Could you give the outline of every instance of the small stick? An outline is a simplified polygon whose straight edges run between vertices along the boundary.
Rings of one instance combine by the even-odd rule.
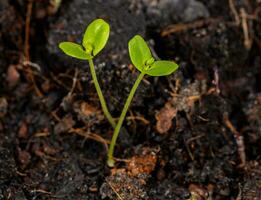
[[[71,96],[76,86],[78,74],[78,70],[76,67],[75,72],[73,79],[72,87],[69,93],[68,92],[68,96]]]
[[[242,20],[242,27],[244,35],[244,44],[246,48],[247,49],[249,50],[251,48],[252,44],[252,39],[250,35],[249,28],[247,20],[248,19],[247,14],[245,10],[246,9],[241,8],[240,11],[241,16]]]
[[[134,115],[126,117],[127,120],[135,120],[133,121],[138,120],[142,122],[146,125],[150,124],[150,122],[143,117],[141,116],[135,116]]]
[[[235,20],[236,25],[239,26],[240,24],[240,18],[238,13],[235,7],[234,0],[229,0],[229,6],[231,10],[232,14],[233,13]]]
[[[184,23],[174,24],[169,26],[162,31],[161,34],[162,37],[165,37],[171,34],[178,32],[186,31],[192,29],[199,28],[203,26],[208,25],[215,22],[219,21],[219,19],[213,18],[209,18],[211,19],[206,19],[200,20],[190,23]]]
[[[88,131],[87,132],[79,128],[72,128],[67,132],[72,133],[85,137],[87,139],[91,139],[101,143],[104,144],[105,149],[108,150],[108,145],[110,142],[102,137],[94,133],[92,133]]]
[[[32,11],[33,0],[28,0],[27,9],[25,25],[25,42],[24,53],[26,61],[30,61],[30,51],[29,53],[30,47],[29,41],[30,37],[30,27]]]
[[[41,193],[49,195],[53,194],[52,193],[42,189],[36,189],[32,191],[36,192]]]
[[[186,142],[188,144],[189,144],[195,140],[197,140],[205,136],[206,135],[203,134],[196,136],[188,139]]]
[[[223,118],[224,122],[227,127],[233,134],[237,144],[239,157],[241,162],[239,166],[240,167],[244,167],[246,163],[246,157],[245,150],[244,139],[242,135],[238,132],[229,119],[227,114],[226,112],[223,116]]]
[[[116,195],[120,200],[124,200],[123,199],[120,195],[116,190],[112,184],[108,181],[105,179],[105,180],[111,188]]]
[[[212,81],[215,86],[216,92],[218,94],[220,94],[219,80],[219,76],[218,69],[217,67],[214,67],[214,80]]]
[[[32,83],[36,93],[39,97],[42,97],[43,95],[36,85],[33,73],[30,64],[29,66],[30,60],[30,28],[32,12],[33,0],[28,0],[26,16],[25,27],[25,44],[24,49],[25,61],[23,64],[25,72],[26,71],[28,71],[28,75],[27,73],[29,79]]]

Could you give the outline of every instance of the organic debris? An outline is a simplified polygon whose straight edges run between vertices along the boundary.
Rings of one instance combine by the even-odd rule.
[[[185,86],[181,87],[179,91],[176,93],[172,93],[172,97],[159,112],[155,115],[157,122],[156,127],[158,132],[162,134],[167,132],[171,127],[172,125],[172,121],[176,116],[178,111],[183,111],[189,114],[193,112],[194,106],[197,101],[200,100],[201,96],[202,95],[206,93],[206,81],[204,80],[202,81],[196,81],[195,83]]]

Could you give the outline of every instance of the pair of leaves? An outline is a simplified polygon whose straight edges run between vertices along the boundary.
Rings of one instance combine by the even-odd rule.
[[[109,37],[110,27],[108,23],[101,19],[96,19],[88,26],[84,34],[83,40],[81,45],[71,42],[62,42],[59,44],[59,48],[66,54],[75,58],[86,60],[92,59],[95,56],[104,48],[107,42]]]
[[[129,52],[131,60],[134,65],[139,71],[151,76],[164,76],[169,75],[178,69],[178,65],[174,62],[161,60],[162,61],[155,61],[147,44],[141,36],[137,35],[130,40],[128,45],[129,49]]]
[[[107,42],[109,37],[110,27],[108,23],[101,19],[96,19],[88,26],[84,34],[83,40],[81,45],[71,42],[61,42],[59,45],[60,49],[66,54],[73,57],[83,60],[87,60],[91,59],[99,53],[105,46]],[[140,71],[151,76],[163,76],[168,75],[172,73],[177,70],[178,66],[176,63],[169,61],[155,61],[148,46],[142,37],[138,35],[134,36],[129,42],[129,52],[131,60],[135,67]]]

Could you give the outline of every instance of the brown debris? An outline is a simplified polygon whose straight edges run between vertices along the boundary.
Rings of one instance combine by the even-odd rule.
[[[31,23],[33,4],[33,0],[28,0],[27,5],[26,18],[25,22],[25,26],[24,51],[25,60],[26,62],[30,62],[30,37]],[[23,66],[26,73],[27,78],[31,81],[35,90],[36,94],[40,97],[44,96],[43,95],[39,89],[36,84],[35,79],[31,66],[27,64],[24,64]]]
[[[236,0],[229,0],[229,5],[230,9],[234,16],[236,25],[239,26],[240,24],[240,18],[235,6],[235,2],[234,1]]]
[[[47,93],[48,92],[49,92],[52,87],[51,85],[51,81],[49,80],[45,80],[41,85],[42,90]]]
[[[78,118],[80,119],[89,126],[94,125],[92,124],[97,123],[104,119],[104,116],[102,114],[101,110],[100,110],[92,105],[86,102],[82,101],[78,101],[73,104],[74,111],[78,114]]]
[[[150,124],[150,122],[142,116],[137,116],[131,115],[133,116],[126,117],[126,120],[134,120],[132,121],[138,120],[142,122],[143,122],[144,125],[146,125]]]
[[[43,149],[44,153],[48,155],[52,155],[52,156],[56,154],[58,151],[59,153],[59,150],[53,147],[52,147],[46,143],[43,144]]]
[[[20,79],[20,75],[18,71],[17,70],[17,66],[15,65],[10,65],[7,70],[6,79],[7,82],[9,87],[11,88],[15,86],[16,86]]]
[[[30,48],[30,28],[32,12],[33,2],[32,0],[28,0],[27,7],[26,17],[25,26],[25,36],[24,53],[26,61],[29,61],[30,59],[30,50],[29,52]]]
[[[242,29],[244,38],[244,44],[246,49],[249,50],[251,49],[253,42],[253,37],[254,39],[253,32],[253,24],[251,20],[255,20],[258,18],[256,14],[257,11],[258,13],[258,8],[255,10],[254,15],[249,15],[243,7],[239,8],[239,11],[237,11],[235,4],[235,0],[229,0],[229,6],[231,11],[234,16],[235,20],[235,25],[238,26],[242,25]]]
[[[223,116],[223,118],[224,122],[227,127],[233,134],[237,144],[238,152],[240,160],[241,163],[240,163],[239,167],[244,167],[246,163],[245,144],[244,146],[244,137],[238,132],[229,119],[227,114],[225,113]]]
[[[242,28],[244,36],[244,44],[246,49],[250,50],[252,46],[253,40],[251,32],[251,29],[250,24],[248,20],[247,14],[244,8],[241,8],[240,10],[240,14],[242,21]]]
[[[154,155],[147,155],[146,157],[142,157],[136,156],[132,157],[131,161],[129,162],[127,167],[131,175],[136,176],[142,173],[149,174],[155,169],[156,161],[156,156]]]
[[[75,121],[73,119],[71,115],[68,115],[64,117],[60,122],[56,124],[54,128],[54,132],[57,134],[64,133],[68,131],[75,125]]]
[[[24,167],[28,165],[31,159],[31,155],[26,151],[24,150],[20,150],[19,148],[18,153],[18,160],[22,165],[22,167]]]
[[[193,199],[200,200],[207,200],[209,196],[208,190],[202,186],[195,184],[190,184],[189,186],[189,190]]]
[[[171,128],[172,124],[172,120],[175,116],[176,118],[177,110],[177,109],[172,106],[170,102],[167,102],[163,108],[157,113],[155,117],[156,117],[157,122],[156,127],[157,131],[162,134],[165,133]]]
[[[129,175],[133,176],[137,176],[140,174],[151,174],[151,173],[155,168],[157,160],[156,154],[154,153],[153,149],[148,148],[144,148],[143,147],[142,152],[140,155],[136,155],[131,158],[131,159],[127,164],[127,168]]]
[[[143,178],[134,177],[130,176],[129,175],[124,169],[118,169],[110,176],[106,178],[106,180],[103,184],[100,189],[100,193],[103,199],[107,197],[111,199],[120,200],[145,200],[149,199],[144,187],[145,183]]]
[[[69,130],[69,133],[76,134],[81,136],[87,139],[91,139],[93,140],[101,143],[104,144],[105,149],[108,150],[108,145],[110,142],[99,135],[94,133],[91,133],[90,131],[83,128],[79,128],[75,129],[73,128]]]
[[[27,122],[22,121],[20,124],[18,132],[18,137],[21,138],[26,139],[28,136],[28,127],[26,123]]]
[[[261,198],[261,167],[260,162],[254,161],[250,161],[250,162],[246,164],[246,171],[249,172],[245,174],[244,181],[242,181],[242,186],[237,198],[237,199],[248,200],[260,200]]]
[[[111,169],[111,175],[106,178],[106,182],[101,186],[100,193],[102,194],[103,198],[108,197],[112,199],[127,200],[131,200],[136,199],[138,200],[149,199],[144,188],[150,175],[156,166],[157,158],[156,154],[160,150],[157,148],[142,147],[135,153],[138,154],[129,159],[131,160],[126,161],[127,167],[125,168],[118,168],[120,169],[115,168]]]
[[[164,37],[168,36],[169,35],[174,33],[186,31],[192,29],[201,28],[201,27],[215,23],[216,23],[221,20],[213,18],[208,18],[210,19],[205,19],[199,20],[189,23],[184,23],[174,24],[167,27],[161,32],[161,36]]]
[[[47,11],[49,15],[54,15],[58,10],[62,2],[62,0],[50,0],[49,3],[48,8],[47,6]]]
[[[60,152],[60,149],[53,147],[49,144],[45,142],[41,143],[34,143],[32,146],[31,151],[37,156],[43,159],[46,159],[54,161],[62,160],[64,158],[54,157],[54,156]]]
[[[178,111],[184,111],[187,113],[189,113],[193,111],[195,102],[199,101],[201,97],[201,96],[208,93],[205,86],[206,84],[205,80],[201,80],[203,81],[196,81],[196,82],[185,87],[182,87],[178,93],[172,93],[172,99],[170,99],[160,111],[155,115],[157,122],[156,127],[158,132],[162,134],[165,133],[171,128],[172,124],[172,119],[176,116]]]
[[[80,105],[80,109],[81,113],[87,117],[89,117],[95,113],[97,113],[97,109],[89,104],[85,102],[82,102]]]

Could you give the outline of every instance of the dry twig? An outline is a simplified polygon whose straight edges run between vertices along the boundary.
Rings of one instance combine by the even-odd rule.
[[[228,115],[226,112],[223,116],[223,120],[228,129],[232,132],[236,141],[238,150],[239,157],[241,162],[239,166],[240,167],[244,167],[246,163],[246,157],[245,150],[244,139],[242,135],[238,132],[231,122],[228,117]]]
[[[219,21],[219,19],[215,18],[210,18],[208,19],[204,19],[195,21],[191,23],[183,23],[171,25],[166,28],[161,32],[161,36],[164,37],[165,37],[171,34],[178,32],[186,31],[192,29],[203,27],[203,26],[208,25],[212,23],[215,23]]]
[[[28,0],[26,16],[25,27],[25,37],[24,52],[25,60],[23,63],[24,69],[27,73],[28,78],[32,83],[36,93],[38,96],[42,97],[43,95],[37,86],[35,80],[34,75],[32,71],[31,66],[27,63],[30,63],[30,30],[31,18],[32,14],[33,0]]]
[[[245,9],[241,8],[240,10],[240,14],[242,19],[242,26],[244,37],[244,44],[246,48],[247,49],[249,50],[252,46],[253,41],[249,30],[248,19],[247,13],[246,13]]]
[[[235,20],[236,25],[239,26],[240,24],[240,18],[235,6],[234,1],[235,0],[229,0],[229,6],[231,10],[232,14],[233,13]]]

